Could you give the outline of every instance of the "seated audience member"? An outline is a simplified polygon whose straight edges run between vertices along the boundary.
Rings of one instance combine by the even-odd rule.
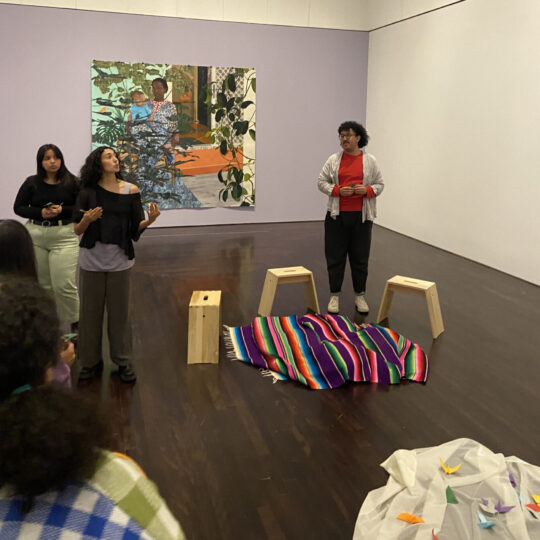
[[[27,280],[8,280],[0,285],[0,447],[0,539],[97,538],[112,540],[130,538],[183,539],[183,532],[154,487],[135,463],[124,456],[104,450],[109,444],[108,430],[95,405],[79,395],[48,384],[58,355],[59,325],[53,300],[35,281]]]
[[[37,269],[32,239],[27,229],[19,222],[12,220],[0,220],[0,282],[19,277],[25,277],[38,282]],[[53,380],[64,387],[71,388],[71,378],[70,369],[75,360],[74,344],[70,341],[62,339],[59,356],[53,371]]]

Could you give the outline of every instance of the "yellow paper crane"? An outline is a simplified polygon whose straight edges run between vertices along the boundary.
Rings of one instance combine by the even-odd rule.
[[[449,475],[454,473],[461,467],[461,463],[454,467],[450,467],[445,464],[441,458],[440,459],[441,467],[445,473]]]

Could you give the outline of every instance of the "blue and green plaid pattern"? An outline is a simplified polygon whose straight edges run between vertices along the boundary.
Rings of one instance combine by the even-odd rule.
[[[86,484],[77,484],[69,486],[61,492],[51,492],[36,498],[32,510],[26,514],[21,513],[21,498],[11,497],[6,489],[0,490],[0,540],[92,540],[96,539],[119,540],[150,540],[151,536],[135,521],[109,498]]]

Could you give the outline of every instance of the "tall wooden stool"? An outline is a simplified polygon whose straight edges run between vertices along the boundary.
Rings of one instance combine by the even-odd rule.
[[[188,355],[187,364],[204,363],[218,364],[219,360],[219,337],[221,325],[221,312],[220,307],[221,291],[193,291],[189,306],[188,347]]]
[[[377,318],[377,323],[387,318],[394,292],[424,296],[426,299],[433,339],[437,338],[444,330],[443,321],[437,292],[436,283],[397,275],[387,281],[385,287]]]
[[[258,311],[259,316],[270,316],[277,286],[278,284],[300,282],[304,282],[304,287],[306,303],[307,308],[316,313],[320,313],[319,305],[316,291],[312,272],[301,266],[292,267],[268,269],[266,275]]]

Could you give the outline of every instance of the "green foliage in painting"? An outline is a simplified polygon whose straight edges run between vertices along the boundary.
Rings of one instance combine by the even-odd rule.
[[[234,202],[241,206],[253,206],[255,199],[254,173],[255,157],[246,154],[245,143],[251,148],[256,137],[255,106],[256,79],[253,69],[232,68],[221,83],[211,81],[197,91],[195,102],[178,98],[195,90],[200,73],[192,66],[119,62],[94,60],[92,64],[92,140],[93,146],[106,145],[117,149],[122,161],[125,179],[138,186],[144,202],[159,202],[156,197],[178,203],[170,207],[195,207],[200,204],[182,182],[182,165],[200,158],[191,148],[189,141],[193,127],[194,116],[190,108],[194,102],[216,120],[205,136],[225,159],[226,165],[216,174],[220,184],[219,199],[224,202]],[[157,110],[152,121],[128,120],[133,100],[130,94],[135,90],[141,90],[149,100],[153,96],[152,80],[159,77],[166,80],[176,97],[168,102],[173,112],[167,112],[167,120],[163,120],[165,107]],[[156,114],[161,114],[161,120],[156,120]],[[183,140],[180,134],[189,134]],[[207,118],[200,123],[209,123]],[[193,200],[188,206],[190,196]]]
[[[235,142],[235,137],[241,137],[247,134],[255,141],[256,132],[255,111],[255,102],[246,98],[250,92],[256,93],[255,73],[251,70],[244,68],[236,68],[234,72],[228,75],[221,84],[214,82],[209,83],[206,90],[206,101],[210,112],[215,115],[216,126],[207,133],[213,143],[217,145],[221,154],[227,158],[228,163],[218,173],[218,180],[223,186],[219,194],[220,198],[225,202],[231,198],[239,202],[241,206],[253,206],[255,199],[254,174],[255,158],[243,152],[239,156],[239,150]],[[241,96],[232,95],[241,85],[243,81],[243,91]],[[226,125],[219,125],[221,121],[226,118],[230,121],[232,128]],[[213,93],[216,101],[211,102]]]
[[[181,159],[170,163],[161,146],[151,140],[156,137],[152,130],[139,126],[136,140],[128,127],[128,117],[132,103],[131,93],[135,90],[142,90],[149,99],[152,95],[152,80],[161,76],[178,89],[189,88],[190,76],[184,69],[167,69],[168,65],[103,61],[95,60],[92,65],[92,84],[100,90],[102,97],[94,98],[92,119],[93,127],[92,139],[95,146],[104,145],[116,148],[122,159],[125,178],[139,187],[144,204],[155,200],[155,191],[157,186],[160,198],[176,200],[181,204],[177,194],[169,187],[174,185],[175,181],[183,176],[181,168],[177,166],[190,161],[189,152],[184,152]],[[184,115],[178,119],[179,129],[181,122],[184,132],[186,120]]]

